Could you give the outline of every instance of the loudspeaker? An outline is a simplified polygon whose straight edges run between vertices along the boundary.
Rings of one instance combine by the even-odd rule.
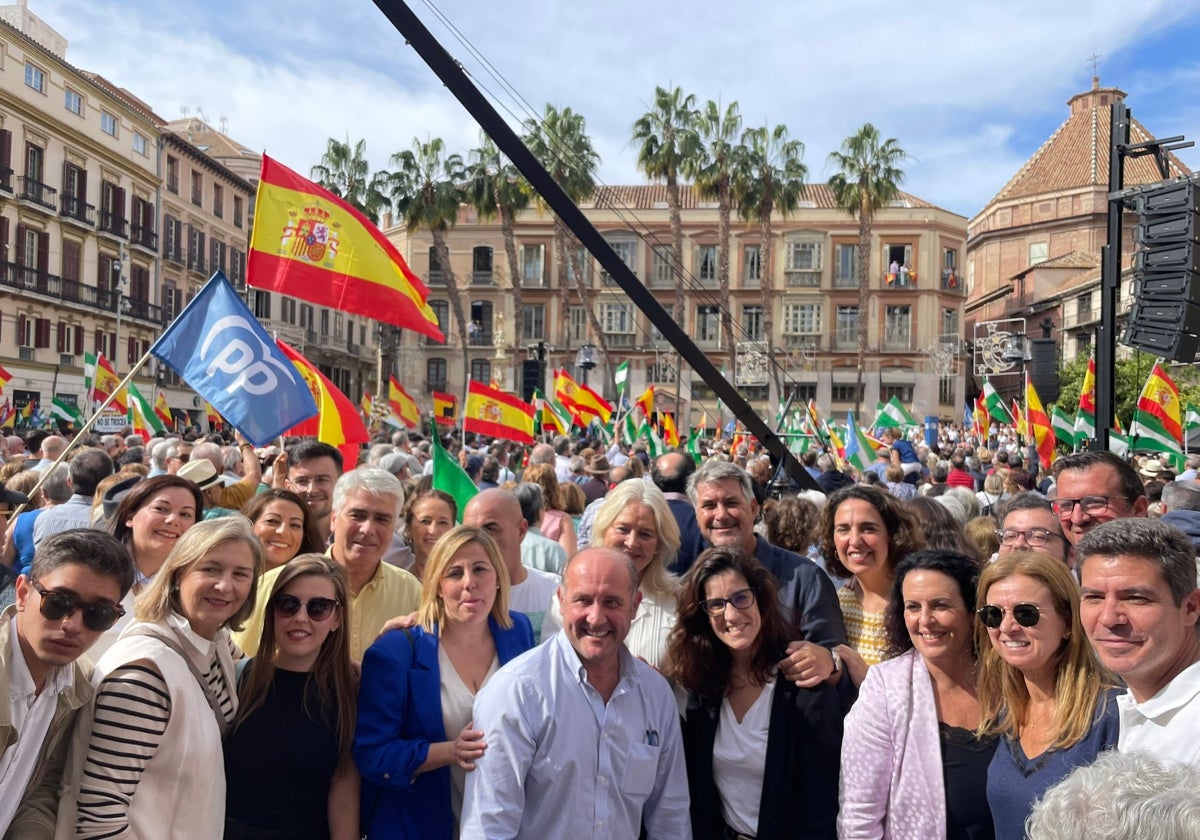
[[[1121,338],[1122,343],[1167,359],[1190,363],[1195,362],[1200,349],[1200,337],[1173,329],[1166,329],[1147,323],[1130,322]]]
[[[532,402],[534,389],[541,390],[544,386],[544,362],[536,359],[522,361],[522,380],[521,387],[522,399],[527,402]]]
[[[1056,340],[1049,338],[1035,338],[1030,340],[1030,355],[1029,368],[1030,380],[1044,405],[1057,402],[1059,394],[1059,377],[1058,346]]]

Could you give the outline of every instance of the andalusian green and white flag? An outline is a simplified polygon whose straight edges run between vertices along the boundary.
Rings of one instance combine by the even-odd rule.
[[[639,433],[645,437],[648,442],[649,456],[654,460],[667,451],[664,443],[648,422],[643,421],[639,429]]]
[[[1188,403],[1186,409],[1184,425],[1185,431],[1191,431],[1200,427],[1200,408],[1193,404]]]
[[[155,435],[165,434],[165,427],[154,411],[151,403],[140,393],[135,384],[131,381],[128,386],[129,400],[129,413],[136,411],[140,416],[143,425]]]
[[[638,434],[638,429],[631,412],[625,414],[623,422],[622,435],[626,446],[631,445],[637,440]]]
[[[1051,424],[1057,440],[1063,445],[1073,450],[1076,446],[1075,424],[1073,419],[1055,403],[1051,410]]]
[[[77,428],[82,428],[86,421],[79,409],[63,401],[59,397],[54,397],[51,404],[49,415],[52,418],[56,418],[71,423],[75,424]]]
[[[617,389],[618,396],[624,392],[628,378],[629,364],[628,360],[620,363],[615,370],[614,374],[614,378]]]
[[[686,446],[688,452],[693,458],[697,464],[701,463],[702,457],[699,448],[699,440],[701,436],[699,432],[696,428],[689,429],[689,434]]]
[[[1004,400],[985,377],[982,394],[985,407],[991,417],[999,422],[1011,424],[1015,422],[1004,402]]]
[[[92,390],[92,384],[97,363],[97,356],[91,352],[85,352],[84,357],[84,382],[86,391],[90,394]]]
[[[883,405],[880,414],[875,420],[874,427],[898,428],[911,427],[919,425],[915,419],[894,395],[887,403]]]
[[[847,462],[862,474],[876,459],[876,450],[874,445],[857,425],[851,411],[848,415],[846,434],[845,457]]]

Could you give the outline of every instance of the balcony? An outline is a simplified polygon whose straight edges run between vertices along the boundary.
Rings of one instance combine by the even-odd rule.
[[[183,254],[181,245],[178,241],[174,243],[167,243],[164,248],[163,255],[164,259],[181,266],[185,264],[185,258]]]
[[[836,289],[858,289],[858,277],[854,274],[842,274],[834,272],[832,287]]]
[[[907,271],[903,269],[895,273],[885,272],[881,278],[881,288],[885,290],[910,290],[916,288],[918,279],[917,273],[913,271]]]
[[[5,166],[0,166],[0,190],[11,194],[13,191],[13,179],[14,171],[11,167]]]
[[[1063,330],[1092,324],[1100,320],[1100,305],[1081,306],[1068,304],[1064,306],[1063,323]]]
[[[814,351],[822,351],[820,334],[785,334],[783,337],[783,346],[789,350]]]
[[[907,329],[889,329],[885,331],[884,350],[888,351],[903,352],[912,352],[912,345],[911,332]]]
[[[743,275],[741,288],[751,290],[761,289],[762,285],[761,275]],[[815,285],[819,285],[819,276],[817,282]]]
[[[55,199],[58,190],[27,176],[17,178],[17,199],[28,201],[51,211],[57,210]]]
[[[493,334],[491,329],[478,329],[473,332],[468,332],[468,341],[471,346],[482,346],[489,347],[493,346]]]
[[[965,293],[965,285],[962,278],[953,269],[947,268],[942,270],[941,283],[941,290],[943,291],[961,294]]]
[[[361,351],[361,347],[356,343],[348,340],[346,347],[348,354],[352,356],[358,356]]]
[[[839,352],[850,352],[857,351],[858,347],[858,341],[857,328],[850,330],[840,330],[835,333],[833,343],[833,350]]]
[[[157,250],[158,236],[152,227],[134,224],[132,227],[132,234],[131,241],[133,245],[142,247],[153,251]]]
[[[785,283],[788,288],[818,288],[820,284],[822,271],[819,269],[815,270],[801,269],[787,269],[785,272]]]
[[[101,210],[99,231],[110,234],[124,239],[128,239],[127,227],[128,223],[126,219],[108,210]]]
[[[428,272],[427,278],[429,286],[435,285],[444,286],[446,282],[445,272],[438,270],[432,270]]]
[[[633,347],[635,336],[629,333],[605,333],[605,340],[609,348],[622,347]]]
[[[447,391],[447,379],[428,379],[425,384],[427,392],[434,391]]]
[[[318,340],[318,334],[316,330],[307,327],[304,331],[304,339],[307,344],[317,344]]]
[[[521,282],[522,288],[545,288],[546,284],[545,277],[539,265],[534,271],[527,270],[522,275]]]
[[[78,304],[106,312],[115,312],[116,300],[115,292],[91,286],[14,263],[0,262],[0,286],[37,294],[68,303]],[[124,315],[159,324],[163,321],[161,307],[126,297],[125,301],[128,308],[122,311]]]
[[[188,254],[187,265],[188,269],[204,276],[206,267],[206,263],[203,255],[197,254]]]
[[[65,220],[69,220],[90,227],[95,227],[95,207],[76,196],[65,194],[61,196],[61,214]]]
[[[495,285],[494,280],[494,272],[490,271],[472,271],[471,285],[475,286],[491,286]]]

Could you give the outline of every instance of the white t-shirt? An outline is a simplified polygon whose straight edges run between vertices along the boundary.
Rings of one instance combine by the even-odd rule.
[[[561,579],[554,574],[525,566],[527,577],[522,583],[514,585],[510,588],[509,605],[510,610],[525,613],[532,624],[535,643],[539,643],[543,640],[542,627],[544,617],[554,597]]]
[[[1118,749],[1122,752],[1145,751],[1161,761],[1187,763],[1200,767],[1200,662],[1196,662],[1181,672],[1157,694],[1141,703],[1137,703],[1128,691],[1117,698],[1120,726]]]
[[[713,768],[714,778],[721,800],[725,822],[736,832],[753,837],[758,833],[759,809],[762,795],[769,728],[775,681],[771,678],[739,724],[727,698],[722,700],[719,719],[713,749]]]

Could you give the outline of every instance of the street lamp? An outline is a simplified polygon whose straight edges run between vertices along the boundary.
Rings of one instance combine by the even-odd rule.
[[[122,243],[119,253],[118,262],[112,266],[116,281],[115,285],[116,297],[115,305],[116,325],[114,336],[115,345],[112,349],[114,370],[118,364],[121,334],[121,318],[125,303],[124,295],[128,284],[128,278],[124,272],[127,255],[124,245]]]
[[[597,366],[596,352],[597,348],[592,343],[586,343],[580,347],[577,353],[575,364],[577,368],[581,371],[581,383],[586,385],[588,372]]]

